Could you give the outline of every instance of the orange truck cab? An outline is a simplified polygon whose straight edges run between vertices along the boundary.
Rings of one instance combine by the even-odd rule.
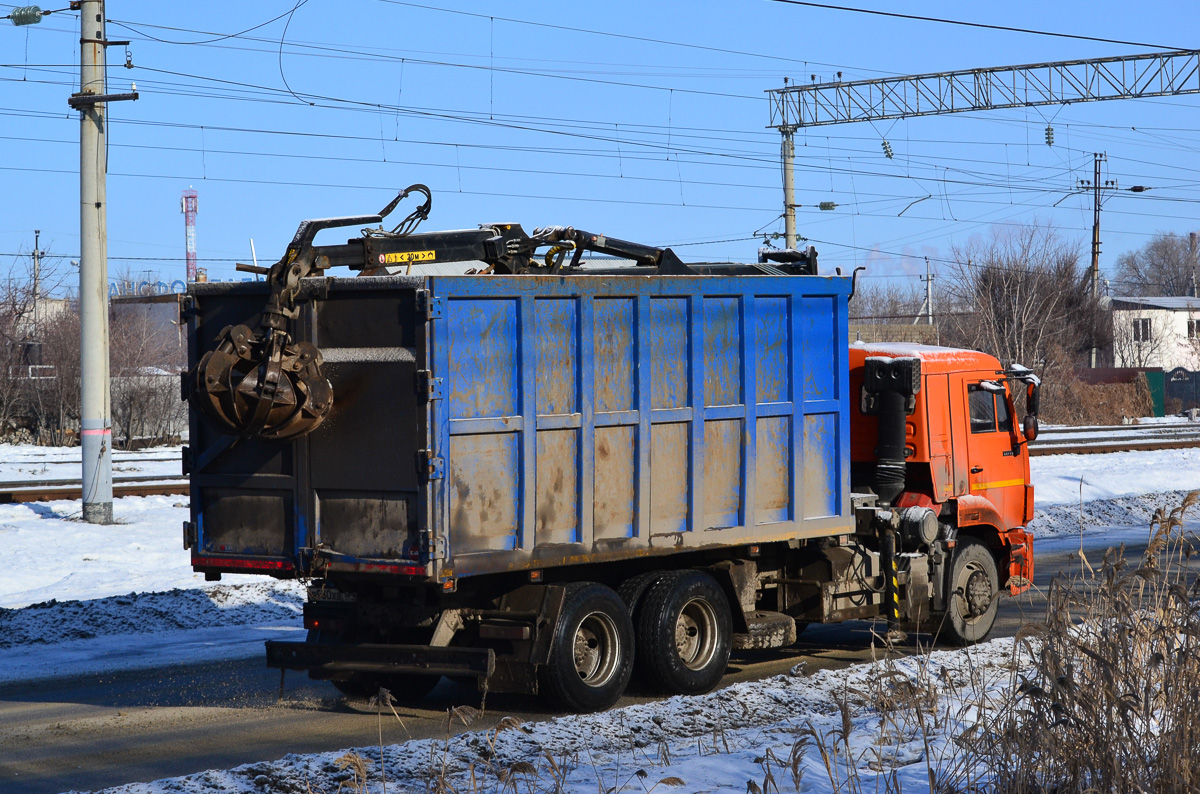
[[[1028,370],[1016,366],[1006,371],[995,357],[976,351],[904,343],[854,344],[849,347],[850,394],[863,394],[865,364],[868,357],[900,358],[911,357],[920,359],[920,387],[905,424],[905,488],[894,504],[896,508],[927,507],[935,512],[947,546],[952,549],[960,537],[971,536],[987,544],[996,558],[1001,587],[1016,595],[1030,587],[1033,575],[1032,536],[1024,529],[1034,513],[1034,489],[1031,485],[1027,434],[1036,438],[1037,378]],[[851,480],[854,491],[868,490],[877,457],[878,417],[864,412],[865,400],[851,402]],[[1026,385],[1030,414],[1022,427],[1016,420],[1012,388],[1020,381]]]

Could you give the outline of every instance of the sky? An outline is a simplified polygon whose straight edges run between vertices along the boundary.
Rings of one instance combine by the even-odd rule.
[[[771,128],[766,90],[792,82],[847,80],[1197,47],[1194,6],[1186,2],[890,3],[844,0],[847,6],[1132,42],[1125,44],[963,26],[774,2],[626,2],[589,3],[356,0],[171,3],[110,0],[107,38],[131,43],[109,48],[109,92],[138,90],[139,100],[109,105],[108,247],[110,277],[181,279],[185,273],[181,191],[192,186],[199,192],[198,262],[214,280],[241,279],[233,263],[250,261],[252,239],[260,265],[276,261],[302,219],[374,213],[403,187],[420,181],[434,190],[433,213],[421,230],[468,228],[491,222],[571,226],[638,242],[673,246],[685,261],[754,261],[762,233],[782,232],[779,133]],[[1200,230],[1200,94],[813,127],[796,131],[798,232],[820,251],[822,271],[866,265],[867,277],[918,286],[928,256],[935,272],[945,268],[955,247],[1033,221],[1052,223],[1088,259],[1093,198],[1077,190],[1078,179],[1091,179],[1094,151],[1108,155],[1102,179],[1153,188],[1147,192],[1109,191],[1102,212],[1102,269],[1111,274],[1118,254],[1143,246],[1156,233]],[[36,228],[60,290],[71,288],[79,247],[78,116],[65,103],[78,86],[78,13],[63,10],[25,28],[0,20],[0,265],[14,279],[27,272]],[[318,242],[341,242],[357,230],[326,231]],[[1054,146],[1044,143],[1047,124],[1054,128]]]

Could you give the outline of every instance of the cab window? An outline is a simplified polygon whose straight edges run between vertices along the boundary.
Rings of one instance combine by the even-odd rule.
[[[993,394],[977,384],[968,385],[968,391],[971,433],[995,432],[997,428],[996,405]]]
[[[1012,417],[1008,409],[1007,399],[1003,393],[998,392],[994,394],[996,409],[997,422],[999,430],[1006,432],[1012,432]]]

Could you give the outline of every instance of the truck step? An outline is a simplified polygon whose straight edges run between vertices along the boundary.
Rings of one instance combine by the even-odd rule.
[[[783,613],[768,611],[757,611],[745,614],[749,631],[745,633],[734,633],[732,645],[735,650],[758,650],[785,647],[795,643],[797,636],[797,629],[795,619]]]

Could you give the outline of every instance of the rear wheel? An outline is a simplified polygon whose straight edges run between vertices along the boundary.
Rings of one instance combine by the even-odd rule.
[[[699,694],[712,690],[722,678],[728,662],[732,640],[732,620],[728,599],[712,576],[702,571],[679,571],[662,575],[643,596],[637,629],[637,656],[639,669],[653,688],[667,694]]]
[[[347,697],[358,699],[368,699],[376,696],[381,688],[389,691],[397,703],[416,703],[426,696],[440,683],[440,677],[406,674],[385,675],[361,673],[350,673],[329,681]],[[306,639],[307,643],[329,644],[346,641],[343,637],[314,629],[309,631]]]
[[[950,572],[947,611],[942,626],[942,637],[950,643],[964,646],[982,641],[990,632],[994,624],[998,608],[999,584],[996,560],[988,546],[976,538],[960,537]]]
[[[576,583],[567,586],[563,606],[551,645],[548,662],[541,672],[542,690],[553,703],[565,710],[576,712],[588,712],[606,709],[615,704],[628,684],[633,664],[633,630],[627,609],[618,594],[607,586],[595,583]]]

